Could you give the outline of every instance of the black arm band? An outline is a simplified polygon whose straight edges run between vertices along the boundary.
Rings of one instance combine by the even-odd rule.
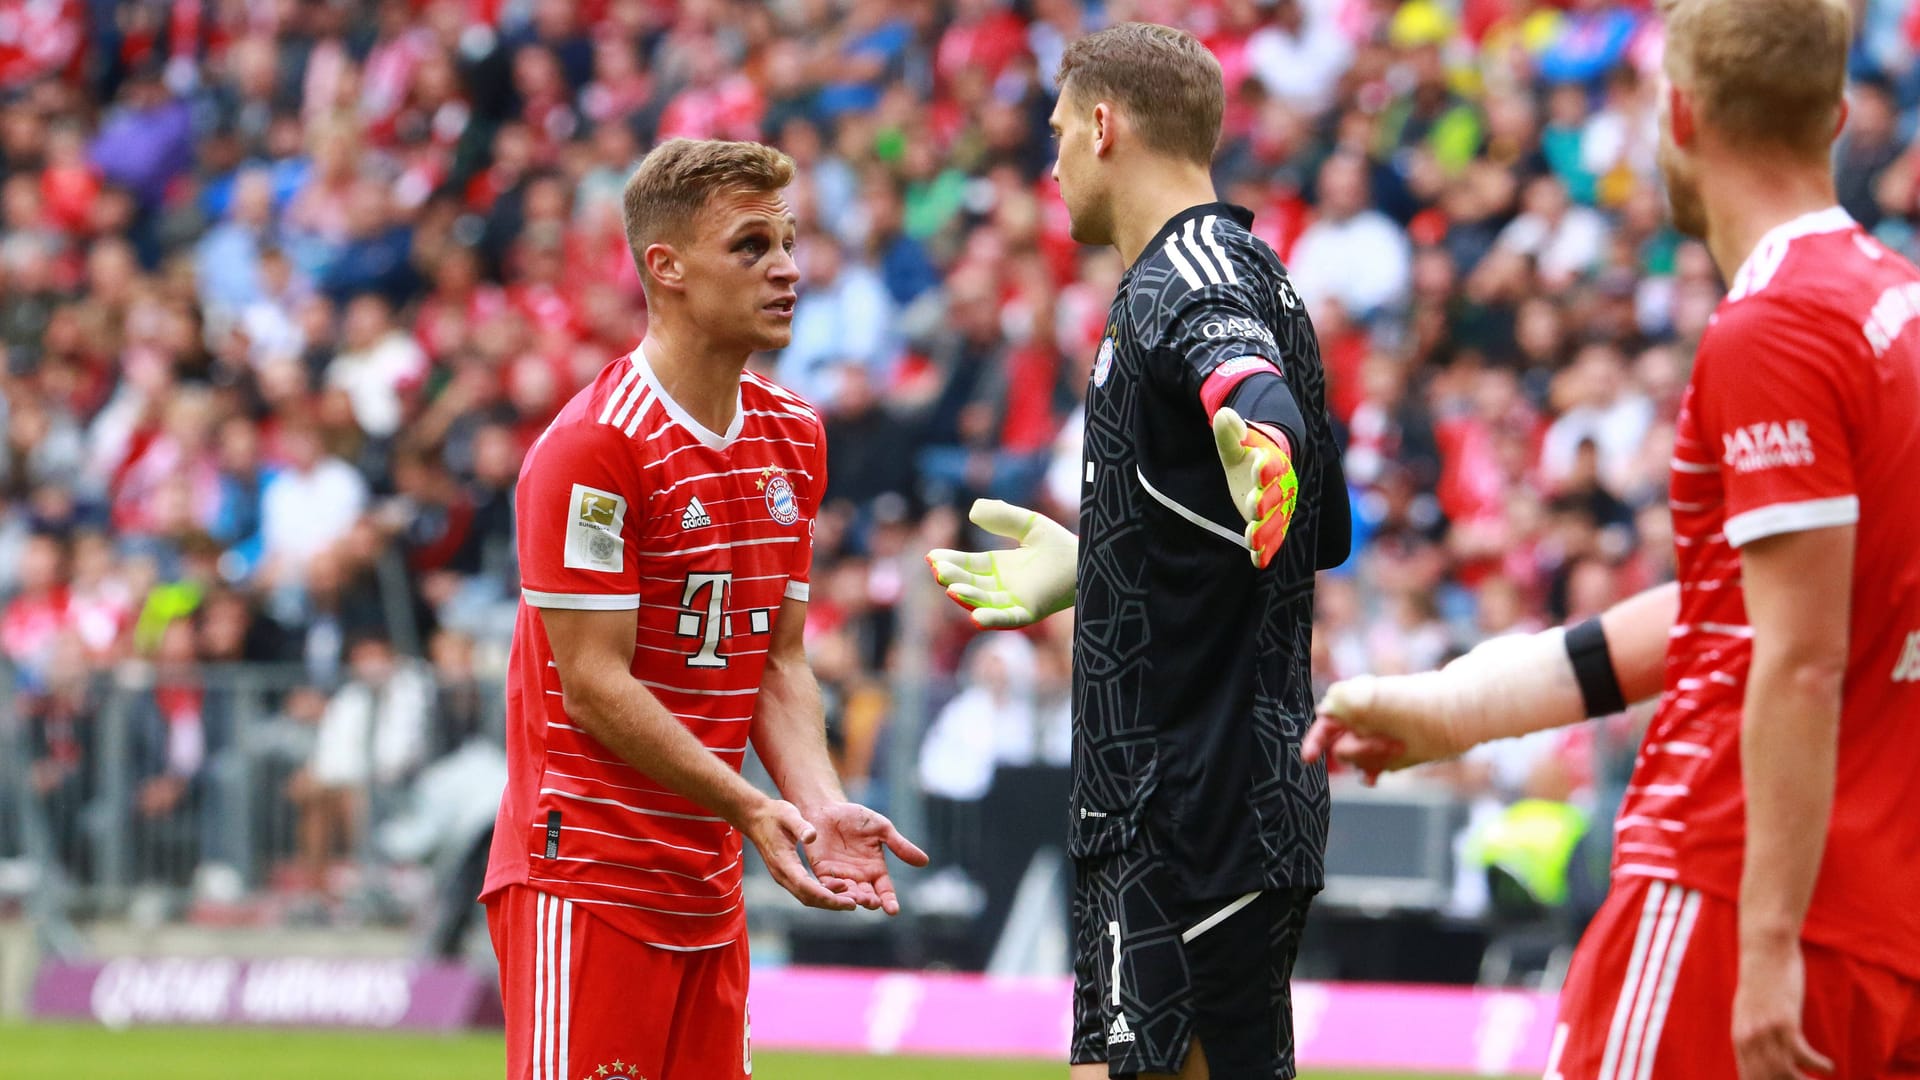
[[[1306,427],[1304,419],[1285,379],[1276,373],[1263,372],[1246,378],[1230,392],[1225,402],[1245,420],[1273,424],[1286,432],[1294,455],[1301,452]]]
[[[1612,660],[1600,619],[1595,616],[1569,629],[1564,636],[1564,643],[1582,695],[1586,716],[1592,718],[1612,715],[1624,711],[1627,706]]]

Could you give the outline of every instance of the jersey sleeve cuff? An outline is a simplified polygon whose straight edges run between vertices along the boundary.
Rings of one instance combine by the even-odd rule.
[[[786,583],[783,594],[786,598],[801,602],[808,602],[810,595],[810,586],[808,582],[790,580]]]
[[[1724,533],[1730,546],[1738,548],[1758,539],[1781,534],[1854,524],[1859,520],[1859,501],[1856,495],[1772,504],[1729,517],[1725,522]]]
[[[524,601],[531,606],[540,608],[574,610],[630,610],[639,608],[640,594],[593,594],[546,592],[523,588],[522,593]]]

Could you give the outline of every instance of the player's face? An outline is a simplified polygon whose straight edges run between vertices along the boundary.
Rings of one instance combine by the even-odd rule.
[[[1676,91],[1667,74],[1663,72],[1659,92],[1659,115],[1660,139],[1657,158],[1674,224],[1683,235],[1705,237],[1707,223],[1694,159],[1680,144],[1675,127],[1675,108],[1687,110],[1691,107],[1683,92]],[[1691,129],[1691,117],[1681,122]]]
[[[710,340],[736,343],[752,351],[784,348],[791,340],[799,270],[793,256],[798,221],[779,192],[736,191],[714,194],[700,215],[692,243],[684,253],[684,293],[689,316]]]
[[[1095,153],[1096,132],[1093,110],[1075,102],[1073,93],[1062,90],[1049,121],[1055,139],[1057,155],[1052,175],[1060,187],[1062,198],[1069,212],[1071,237],[1080,243],[1103,246],[1111,243],[1111,219],[1100,184],[1099,160]]]

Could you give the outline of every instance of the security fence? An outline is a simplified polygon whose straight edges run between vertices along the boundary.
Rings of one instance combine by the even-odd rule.
[[[146,924],[181,919],[247,925],[331,921],[390,923],[414,920],[484,831],[498,805],[502,692],[498,681],[476,676],[450,677],[402,659],[322,692],[298,665],[157,665],[136,663],[24,684],[18,670],[0,670],[0,900],[11,895],[57,938],[62,926],[97,917],[129,917]]]
[[[348,669],[343,682],[322,690],[300,665],[162,665],[135,663],[63,677],[0,668],[0,913],[24,911],[52,954],[87,953],[87,926],[102,919],[139,927],[183,922],[212,927],[385,927],[412,931],[421,953],[456,956],[474,925],[493,819],[505,781],[503,688],[500,679],[389,655]],[[937,859],[931,871],[897,870],[903,917],[807,911],[785,896],[750,851],[746,894],[759,957],[768,960],[984,968],[1010,974],[1058,971],[1064,966],[1066,772],[1055,751],[1010,764],[989,746],[986,785],[970,798],[927,793],[921,781],[946,764],[940,724],[975,715],[946,705],[978,687],[944,685],[909,659],[893,671],[868,781],[850,793],[888,813]],[[1343,936],[1380,943],[1383,917],[1398,916],[1424,941],[1453,902],[1466,804],[1443,786],[1371,791],[1337,785],[1327,887],[1317,907],[1332,971],[1350,970],[1359,951]],[[1493,924],[1492,979],[1505,981],[1517,955],[1554,952],[1569,938],[1565,919],[1534,906],[1507,937]],[[768,788],[765,773],[750,756],[746,775]],[[844,722],[829,691],[829,723]],[[1480,953],[1462,961],[1469,978]]]

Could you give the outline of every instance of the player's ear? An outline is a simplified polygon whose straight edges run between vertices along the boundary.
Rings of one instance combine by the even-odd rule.
[[[684,263],[673,247],[664,243],[654,243],[645,249],[642,256],[644,274],[657,284],[671,290],[678,290],[684,287]]]
[[[1837,140],[1843,132],[1850,114],[1850,103],[1844,96],[1840,103],[1835,125],[1830,140]]]
[[[1669,121],[1674,145],[1690,149],[1696,137],[1696,122],[1691,100],[1679,87],[1670,81],[1665,81],[1664,85],[1669,113]]]
[[[1093,150],[1096,157],[1104,156],[1111,152],[1117,140],[1117,126],[1118,114],[1112,105],[1106,102],[1097,102],[1094,107],[1092,113],[1091,135],[1093,142]]]

